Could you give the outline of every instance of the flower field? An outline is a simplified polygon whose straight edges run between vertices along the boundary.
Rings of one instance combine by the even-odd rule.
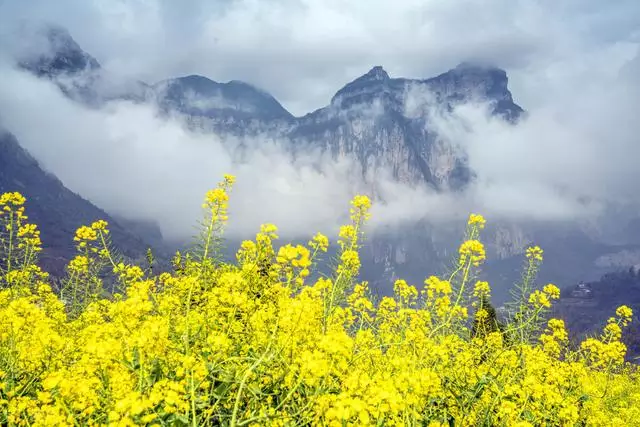
[[[429,276],[418,287],[398,279],[393,286],[394,296],[373,300],[366,282],[358,281],[359,255],[371,203],[366,196],[355,196],[350,207],[350,223],[342,226],[336,244],[318,233],[305,245],[279,244],[276,225],[264,224],[253,239],[243,242],[233,263],[220,261],[219,253],[234,177],[227,175],[218,187],[206,193],[200,240],[188,253],[176,253],[171,272],[154,272],[151,252],[148,265],[128,265],[110,245],[108,224],[102,220],[78,229],[74,238],[78,255],[68,264],[66,278],[55,282],[36,266],[41,243],[37,226],[28,223],[24,197],[15,192],[0,195],[0,424],[5,425],[42,426],[111,425],[260,426],[264,425],[375,426],[640,426],[640,374],[624,360],[626,349],[620,338],[634,313],[626,306],[618,307],[601,334],[572,346],[562,320],[546,318],[548,310],[561,291],[552,284],[537,286],[536,274],[543,260],[543,250],[535,246],[526,251],[522,279],[514,288],[514,300],[505,319],[498,318],[491,304],[491,284],[477,279],[477,272],[486,257],[480,234],[486,222],[482,216],[471,214],[455,267],[443,277]],[[331,274],[316,279],[319,265],[331,264]],[[337,256],[331,259],[327,253],[329,246],[337,245]]]

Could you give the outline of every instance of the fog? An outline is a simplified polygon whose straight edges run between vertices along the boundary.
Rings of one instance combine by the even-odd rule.
[[[0,120],[39,161],[72,189],[111,213],[157,221],[168,238],[181,238],[192,233],[203,195],[228,172],[239,177],[232,194],[230,234],[252,234],[264,221],[278,224],[286,235],[310,235],[317,231],[332,232],[346,217],[351,196],[375,188],[382,198],[373,208],[372,227],[420,220],[461,220],[470,212],[482,212],[491,217],[513,220],[571,221],[596,218],[608,203],[640,205],[637,190],[640,123],[637,119],[640,100],[640,6],[631,0],[605,6],[595,1],[562,3],[495,0],[478,4],[464,0],[448,2],[352,2],[348,3],[283,0],[267,5],[253,0],[211,3],[192,0],[176,8],[165,2],[4,2],[0,7],[3,32],[0,91]],[[190,131],[177,119],[160,116],[154,106],[114,100],[102,108],[88,108],[65,97],[55,85],[14,69],[12,60],[41,46],[17,42],[14,22],[47,22],[66,26],[83,49],[96,57],[118,88],[120,82],[141,79],[151,84],[166,78],[195,73],[220,81],[235,79],[250,82],[274,95],[292,114],[301,115],[327,104],[336,90],[374,65],[383,64],[393,77],[428,78],[468,59],[489,62],[507,69],[514,98],[528,114],[515,126],[489,116],[487,104],[469,102],[447,115],[431,108],[429,123],[453,149],[465,154],[478,179],[462,194],[439,194],[422,185],[398,184],[387,170],[377,171],[374,183],[363,181],[357,162],[346,156],[337,161],[312,150],[293,160],[287,149],[287,141],[258,136],[245,141],[248,157],[237,159],[238,140],[228,136]],[[407,111],[432,101],[430,95],[416,86],[407,94]]]

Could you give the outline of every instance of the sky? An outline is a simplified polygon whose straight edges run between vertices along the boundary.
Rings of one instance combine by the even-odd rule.
[[[243,80],[268,90],[291,112],[299,115],[324,106],[341,86],[376,65],[382,65],[393,76],[421,78],[443,72],[464,60],[479,59],[492,62],[508,71],[517,100],[528,109],[545,104],[548,91],[577,92],[590,80],[611,77],[627,61],[638,53],[640,38],[640,4],[635,0],[604,2],[597,0],[450,0],[351,0],[187,0],[178,2],[162,0],[1,0],[0,27],[8,31],[19,22],[48,21],[65,26],[82,46],[110,70],[151,82],[186,74],[201,74],[218,81]]]
[[[338,88],[380,64],[394,77],[428,78],[467,60],[489,62],[507,70],[514,99],[530,116],[515,128],[490,118],[480,105],[464,105],[455,115],[437,120],[438,130],[469,153],[470,162],[481,178],[462,201],[385,181],[390,203],[377,209],[377,217],[390,221],[454,211],[480,210],[505,216],[572,219],[585,213],[580,198],[611,199],[640,203],[635,186],[640,176],[638,169],[640,122],[636,119],[640,103],[640,3],[636,0],[599,1],[503,0],[349,0],[185,0],[180,2],[156,0],[0,0],[0,48],[7,52],[19,45],[12,42],[13,29],[22,23],[53,23],[66,27],[77,42],[112,73],[152,83],[180,75],[201,74],[217,81],[243,80],[270,92],[292,113],[299,116],[326,105]],[[355,188],[343,185],[353,174],[353,163],[324,160],[320,171],[292,163],[278,145],[255,140],[256,151],[244,165],[237,165],[217,136],[188,133],[176,122],[157,119],[151,108],[118,102],[101,111],[88,110],[64,98],[53,86],[8,68],[5,61],[0,84],[0,117],[25,147],[70,187],[113,213],[136,213],[158,219],[166,233],[180,235],[188,232],[174,224],[226,171],[239,174],[235,219],[240,229],[252,229],[265,219],[299,230],[325,230],[345,209]],[[260,215],[252,215],[259,205]]]

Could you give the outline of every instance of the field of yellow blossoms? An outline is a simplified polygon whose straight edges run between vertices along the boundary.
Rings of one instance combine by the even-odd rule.
[[[366,283],[358,281],[359,255],[371,200],[357,195],[351,204],[351,222],[340,229],[335,259],[328,259],[329,238],[317,233],[306,245],[279,244],[275,225],[263,225],[253,240],[242,243],[234,263],[222,263],[218,256],[233,178],[229,175],[205,197],[201,240],[190,252],[175,255],[172,272],[154,272],[150,265],[135,266],[124,263],[110,246],[108,224],[101,220],[76,230],[77,255],[68,265],[66,278],[55,283],[36,266],[41,244],[37,227],[28,223],[22,195],[8,192],[0,197],[0,424],[32,426],[129,425],[251,426],[274,425],[366,426],[640,426],[640,379],[637,371],[624,361],[625,347],[619,340],[633,314],[627,306],[619,306],[600,335],[570,346],[563,321],[545,317],[560,289],[553,285],[538,286],[534,278],[544,255],[536,246],[527,251],[521,283],[517,283],[507,319],[498,319],[490,302],[490,285],[475,278],[486,254],[479,237],[485,222],[480,215],[471,215],[455,267],[443,277],[431,276],[416,286],[399,280],[393,285],[394,296],[372,300]],[[320,262],[332,264],[331,275],[316,275]]]

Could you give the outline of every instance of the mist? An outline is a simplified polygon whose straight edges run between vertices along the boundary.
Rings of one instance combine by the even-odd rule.
[[[111,213],[130,218],[157,221],[167,239],[183,239],[194,233],[203,195],[228,172],[239,177],[231,198],[229,234],[242,238],[257,231],[262,223],[276,223],[285,236],[308,236],[318,231],[333,233],[347,218],[349,199],[358,193],[371,194],[374,190],[379,197],[373,208],[372,227],[397,226],[423,220],[434,222],[461,222],[471,212],[480,212],[496,220],[523,221],[572,221],[599,216],[604,202],[638,203],[637,196],[633,193],[634,179],[639,178],[632,153],[637,153],[634,127],[622,126],[631,119],[637,99],[626,92],[624,82],[608,87],[609,95],[596,98],[610,103],[589,109],[583,106],[584,98],[576,99],[574,108],[532,110],[515,126],[491,115],[487,104],[470,102],[446,114],[430,108],[429,125],[454,149],[465,153],[478,178],[463,193],[437,193],[425,185],[395,182],[389,170],[377,170],[374,178],[364,177],[356,160],[345,156],[335,160],[316,149],[293,158],[287,149],[288,140],[277,141],[268,136],[238,139],[228,136],[190,130],[176,117],[160,115],[154,106],[126,101],[111,101],[101,108],[89,108],[66,97],[55,85],[5,64],[0,89],[0,115],[25,148],[69,187]],[[432,103],[432,94],[411,87],[407,95],[407,110]],[[615,138],[609,138],[608,128],[619,129]],[[616,164],[602,161],[611,158]]]
[[[215,135],[189,131],[177,119],[161,118],[154,107],[124,101],[112,102],[101,109],[89,109],[67,98],[52,84],[16,70],[3,69],[4,82],[0,87],[0,113],[3,121],[18,138],[22,145],[38,159],[46,169],[56,174],[67,186],[113,214],[158,221],[167,238],[185,238],[194,232],[193,227],[199,218],[202,201],[207,190],[216,186],[225,173],[236,174],[238,181],[232,193],[230,232],[244,234],[257,231],[261,223],[271,222],[280,225],[285,233],[307,233],[333,225],[339,217],[348,214],[349,200],[355,193],[347,183],[353,180],[348,177],[355,169],[347,159],[339,163],[315,161],[315,168],[305,164],[304,158],[293,161],[277,142],[257,139],[243,142],[251,144],[244,151],[249,155],[239,162],[234,154],[237,141]]]
[[[193,0],[179,10],[164,2],[102,4],[66,1],[61,4],[4,2],[0,19],[3,29],[0,93],[0,121],[39,161],[69,187],[112,214],[159,222],[165,238],[180,239],[193,234],[203,196],[227,173],[238,175],[230,206],[230,235],[245,236],[254,233],[262,222],[276,223],[284,235],[308,236],[318,231],[331,233],[347,219],[350,198],[359,192],[381,196],[372,209],[372,228],[423,221],[436,222],[462,221],[472,211],[500,221],[573,221],[598,219],[612,203],[638,209],[640,198],[637,192],[640,122],[636,119],[640,104],[640,12],[637,1],[619,1],[604,14],[593,13],[596,2],[538,3],[493,0],[477,6],[467,1],[375,3],[356,1],[341,9],[331,2],[286,0],[267,7],[254,1],[208,3]],[[389,170],[377,170],[374,178],[363,179],[358,162],[346,156],[336,160],[314,150],[292,157],[287,148],[288,141],[262,136],[241,139],[187,129],[179,118],[160,116],[154,106],[114,100],[99,108],[89,108],[64,96],[54,84],[15,69],[8,60],[42,47],[18,42],[9,35],[10,21],[60,24],[68,28],[84,50],[95,56],[111,76],[104,81],[118,90],[137,78],[150,83],[195,72],[219,81],[244,80],[271,93],[290,111],[299,116],[327,104],[333,93],[374,64],[383,64],[393,77],[430,77],[470,58],[506,68],[515,100],[528,113],[514,126],[489,115],[489,105],[472,101],[447,114],[429,108],[429,124],[449,150],[464,154],[477,177],[462,194],[438,193],[423,184],[396,183]],[[431,103],[432,96],[415,86],[407,94],[407,112]]]
[[[540,1],[489,0],[481,2],[462,0],[441,1],[435,0],[354,0],[347,3],[330,0],[282,0],[263,2],[255,0],[222,1],[186,0],[181,2],[121,0],[114,2],[71,0],[5,0],[0,5],[0,40],[17,24],[28,22],[51,22],[66,27],[82,47],[96,57],[105,68],[116,74],[150,82],[196,73],[221,81],[236,79],[249,82],[270,92],[293,114],[300,115],[323,106],[341,84],[358,76],[374,65],[382,65],[393,75],[411,78],[424,78],[446,70],[465,60],[483,60],[507,69],[519,103],[528,110],[556,101],[560,91],[580,92],[593,78],[614,73],[637,52],[640,26],[640,3],[635,0],[621,0],[605,3],[596,0]]]
[[[495,219],[517,221],[535,220],[570,221],[599,215],[605,202],[638,204],[633,185],[639,174],[636,165],[638,124],[632,119],[638,103],[627,78],[619,77],[567,103],[531,111],[516,126],[490,115],[488,104],[469,102],[446,114],[432,108],[432,95],[418,88],[409,88],[406,104],[407,114],[421,106],[429,113],[429,124],[451,148],[465,154],[478,179],[461,194],[437,193],[425,185],[408,185],[393,181],[390,171],[378,170],[373,181],[363,179],[359,164],[352,158],[331,159],[325,153],[310,151],[294,160],[287,150],[287,142],[265,137],[237,140],[229,136],[188,130],[177,117],[160,116],[154,106],[115,100],[96,110],[68,99],[52,82],[38,79],[5,63],[0,88],[0,112],[3,120],[28,150],[69,187],[113,214],[158,222],[167,238],[180,240],[193,233],[203,195],[228,172],[239,176],[231,204],[232,221],[228,232],[242,237],[257,230],[260,224],[270,222],[280,225],[287,236],[309,235],[316,231],[333,232],[346,218],[350,198],[358,192],[371,193],[374,188],[380,199],[373,209],[372,227],[394,225],[419,221],[462,221],[469,212],[481,212]],[[588,99],[599,99],[589,106]]]

